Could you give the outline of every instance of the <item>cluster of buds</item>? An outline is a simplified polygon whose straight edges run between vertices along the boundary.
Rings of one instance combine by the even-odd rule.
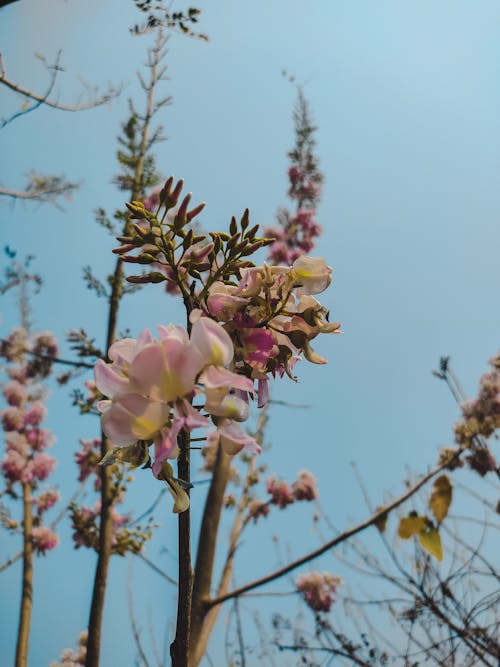
[[[454,426],[455,440],[461,448],[470,450],[470,454],[465,458],[469,467],[483,476],[489,472],[498,470],[495,458],[485,442],[489,438],[500,428],[500,354],[490,360],[491,370],[483,375],[480,380],[478,397],[461,405],[463,419]]]
[[[52,662],[49,667],[79,667],[85,665],[87,654],[87,644],[88,634],[86,630],[80,634],[77,650],[69,649],[69,648],[62,651],[60,655],[59,662]]]
[[[152,265],[154,272],[127,278],[132,282],[170,282],[180,289],[189,315],[188,331],[180,326],[158,326],[159,340],[146,330],[137,338],[118,341],[107,351],[111,364],[100,360],[95,367],[96,388],[108,399],[97,402],[104,432],[115,446],[104,462],[126,461],[136,466],[149,463],[149,446],[154,443],[153,474],[167,482],[171,491],[177,481],[169,475],[165,462],[178,456],[177,435],[212,425],[216,428],[208,437],[219,442],[227,453],[235,454],[244,449],[255,454],[261,447],[238,425],[249,417],[249,399],[257,394],[260,408],[267,402],[269,377],[288,375],[294,379],[291,370],[301,354],[312,363],[326,363],[325,359],[312,350],[310,341],[322,333],[338,333],[340,325],[328,322],[328,311],[312,296],[325,290],[331,281],[331,268],[320,258],[300,257],[290,266],[255,266],[248,258],[271,240],[257,237],[258,226],[251,227],[247,210],[239,223],[233,218],[227,234],[220,232],[197,236],[189,225],[203,208],[203,203],[189,210],[190,194],[185,197],[174,215],[167,217],[168,212],[178,204],[183,184],[170,178],[160,192],[158,211],[150,211],[139,201],[127,205],[135,222],[132,235],[119,238],[122,244],[116,251],[124,261]],[[185,491],[181,504],[186,505]],[[177,484],[182,496],[182,484]]]
[[[283,509],[288,505],[298,501],[311,501],[317,499],[319,495],[316,478],[308,471],[303,470],[298,473],[298,479],[292,484],[282,480],[278,480],[273,476],[269,477],[266,484],[266,490],[271,496],[269,503],[276,505],[281,509]]]
[[[315,612],[328,612],[335,601],[334,596],[338,587],[342,582],[341,578],[330,573],[313,571],[309,573],[298,576],[295,582],[295,586],[302,596],[307,605]]]
[[[123,556],[127,553],[139,553],[143,550],[145,543],[152,538],[153,526],[151,517],[146,527],[133,523],[129,514],[120,514],[115,506],[124,502],[126,487],[125,482],[131,481],[130,474],[125,481],[118,465],[112,465],[110,472],[111,476],[111,494],[114,505],[112,509],[112,553]],[[99,546],[99,521],[101,506],[98,499],[93,506],[78,506],[75,502],[70,506],[70,510],[75,548],[85,547],[97,550]],[[98,466],[101,459],[101,439],[90,440],[80,440],[81,449],[75,453],[75,459],[79,469],[79,481],[84,482],[89,478],[93,479],[94,490],[99,491],[101,486],[101,479]]]
[[[289,187],[288,195],[295,204],[295,213],[283,208],[278,211],[278,226],[266,229],[266,235],[275,239],[269,250],[268,260],[274,264],[292,264],[299,256],[312,252],[316,239],[323,231],[316,218],[316,210],[320,200],[323,180],[323,176],[319,169],[318,161],[314,154],[314,133],[316,129],[311,122],[309,107],[300,87],[295,114],[295,125],[296,145],[289,155],[292,164],[288,170]]]
[[[268,516],[271,505],[276,505],[281,509],[285,509],[289,505],[299,501],[312,501],[319,497],[319,491],[317,487],[317,480],[309,471],[303,470],[298,473],[297,480],[291,484],[283,480],[279,480],[273,475],[268,478],[266,484],[266,492],[271,496],[267,501],[253,500],[247,506],[248,518],[256,522],[259,518]]]
[[[8,406],[0,413],[6,446],[6,452],[0,463],[0,469],[6,481],[8,493],[14,498],[18,497],[15,487],[28,485],[34,493],[32,500],[34,514],[33,521],[32,540],[37,553],[44,554],[58,545],[59,539],[50,527],[43,525],[44,516],[57,502],[60,497],[58,492],[52,489],[38,491],[40,483],[46,480],[55,468],[56,460],[45,452],[53,444],[54,438],[50,430],[42,427],[47,411],[43,402],[44,395],[39,381],[50,375],[52,360],[57,354],[57,344],[51,333],[43,332],[30,337],[24,328],[16,328],[2,344],[0,354],[9,364],[5,370],[10,379],[2,385],[2,392]],[[18,525],[14,521],[11,525],[14,529]]]

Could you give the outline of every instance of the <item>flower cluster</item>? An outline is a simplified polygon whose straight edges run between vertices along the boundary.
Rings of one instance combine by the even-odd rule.
[[[247,258],[270,241],[256,236],[259,226],[250,227],[249,214],[245,212],[239,224],[232,218],[228,233],[214,232],[208,236],[195,234],[190,224],[203,207],[203,203],[188,211],[190,195],[185,196],[174,216],[168,212],[178,204],[183,184],[170,178],[158,195],[159,206],[156,212],[149,211],[141,201],[127,204],[134,222],[130,236],[118,238],[122,244],[116,251],[123,261],[151,266],[155,270],[140,276],[128,276],[132,283],[170,283],[180,289],[189,316],[188,329],[172,325],[158,327],[159,340],[146,330],[137,338],[118,341],[108,351],[109,363],[99,360],[95,367],[95,387],[107,398],[96,403],[102,415],[102,427],[114,447],[102,464],[125,460],[135,466],[149,463],[149,446],[154,443],[153,474],[167,482],[171,490],[176,482],[165,463],[178,455],[177,438],[182,432],[189,433],[195,428],[216,427],[207,437],[213,446],[220,441],[222,448],[231,455],[242,451],[259,452],[260,448],[255,439],[239,426],[250,417],[249,400],[257,395],[259,408],[267,402],[269,378],[286,374],[293,378],[292,369],[301,354],[311,362],[322,364],[327,361],[311,348],[311,341],[322,333],[339,333],[340,324],[329,322],[327,309],[313,296],[325,290],[331,282],[331,270],[323,259],[301,256],[290,266],[256,266]]]
[[[274,264],[291,264],[299,257],[312,251],[317,237],[321,234],[322,230],[316,219],[316,210],[320,200],[323,176],[319,170],[318,161],[314,154],[314,133],[316,128],[312,125],[308,103],[299,87],[299,94],[294,116],[295,123],[296,145],[289,155],[292,164],[288,170],[289,187],[288,194],[295,204],[295,213],[283,208],[278,211],[278,226],[266,229],[266,236],[274,238],[274,242],[269,247],[268,260]]]
[[[309,573],[298,576],[295,582],[297,590],[301,593],[304,600],[311,609],[316,612],[329,612],[335,600],[334,596],[337,588],[342,582],[341,578],[330,573],[313,571]]]
[[[50,667],[79,667],[85,665],[87,653],[87,642],[88,634],[86,630],[80,634],[77,650],[69,649],[65,649],[62,651],[58,662],[52,662]]]
[[[151,518],[146,526],[132,523],[130,514],[120,514],[115,505],[124,502],[126,487],[125,482],[131,480],[130,474],[125,481],[118,465],[113,465],[111,471],[111,494],[114,504],[112,511],[112,553],[124,556],[127,552],[138,553],[142,551],[146,542],[151,539],[153,526]],[[70,510],[75,548],[85,547],[97,550],[99,546],[99,519],[101,507],[99,499],[93,506],[79,506],[74,503],[70,506]],[[101,486],[101,479],[98,466],[101,456],[101,439],[85,440],[80,440],[81,449],[75,453],[75,459],[79,469],[79,481],[83,482],[89,478],[94,478],[93,487],[97,492]]]
[[[255,440],[242,431],[238,424],[249,416],[248,394],[253,392],[253,381],[228,369],[234,354],[230,337],[221,325],[209,318],[201,316],[201,310],[191,313],[192,327],[190,336],[182,326],[158,326],[159,340],[153,339],[149,331],[144,331],[138,339],[125,339],[117,342],[109,349],[110,365],[98,360],[95,369],[96,384],[100,391],[110,398],[97,403],[102,415],[103,430],[113,443],[119,447],[129,446],[135,448],[136,441],[155,442],[154,474],[159,477],[164,460],[177,457],[177,436],[181,430],[190,431],[196,428],[209,426],[210,422],[191,402],[204,393],[204,408],[212,416],[220,436],[222,446],[232,455],[246,446],[257,452],[259,448]]]
[[[311,473],[305,470],[298,472],[298,479],[292,484],[282,480],[280,481],[273,476],[269,477],[266,484],[266,490],[271,496],[270,503],[276,505],[282,509],[296,501],[312,501],[319,497],[319,492],[317,486],[317,481]]]
[[[289,505],[299,501],[311,501],[316,499],[319,495],[316,478],[308,471],[304,470],[298,472],[297,479],[291,484],[283,480],[279,480],[273,475],[269,476],[266,482],[266,491],[271,497],[266,501],[255,499],[251,500],[247,507],[247,520],[251,519],[256,523],[259,518],[268,516],[271,505],[276,505],[281,509],[285,509]]]
[[[497,470],[497,464],[494,457],[489,448],[485,445],[484,440],[490,438],[500,426],[500,354],[490,360],[491,370],[483,375],[480,380],[478,397],[463,404],[462,409],[463,419],[455,425],[455,441],[463,448],[469,449],[470,453],[466,458],[468,465],[482,476],[488,472]]]
[[[55,468],[56,460],[45,451],[54,443],[54,438],[50,430],[42,427],[47,411],[43,401],[43,391],[39,381],[50,375],[53,358],[57,355],[57,344],[51,333],[43,332],[30,336],[26,330],[20,327],[13,330],[11,334],[1,345],[0,354],[9,364],[6,368],[6,372],[10,379],[2,385],[2,392],[8,406],[0,413],[6,446],[6,452],[0,463],[0,469],[7,483],[7,491],[16,498],[15,485],[28,485],[36,492],[41,482],[46,480]],[[44,514],[59,501],[59,493],[52,489],[46,489],[33,496],[32,503],[34,512],[32,538],[35,549],[40,555],[56,547],[59,541],[57,535],[48,527],[43,525]]]

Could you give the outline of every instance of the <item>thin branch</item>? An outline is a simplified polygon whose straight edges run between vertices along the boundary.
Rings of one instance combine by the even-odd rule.
[[[23,554],[22,550],[15,555],[10,558],[1,565],[0,566],[0,572],[4,571],[6,569],[11,565],[18,561],[18,560],[22,558]]]
[[[167,581],[176,587],[178,582],[167,574],[141,553],[136,553],[138,554],[133,554],[137,557],[150,567],[154,571]]]
[[[345,531],[315,550],[279,569],[215,599],[207,600],[206,604],[209,608],[224,602],[277,579],[289,573],[304,564],[309,562],[342,543],[371,526],[375,525],[391,511],[395,509],[411,497],[431,479],[448,466],[450,461],[437,466],[395,500],[387,505],[382,507],[368,519]],[[462,452],[460,450],[455,453],[453,460],[459,457]]]
[[[51,71],[51,77],[46,94],[40,94],[22,86],[7,77],[5,66],[3,62],[0,71],[0,84],[4,85],[11,90],[36,103],[35,107],[23,110],[14,116],[2,122],[2,127],[19,115],[32,110],[38,106],[43,105],[60,110],[65,111],[73,112],[91,109],[109,103],[120,94],[121,88],[114,89],[111,85],[108,90],[96,97],[85,102],[73,104],[66,104],[54,99],[49,99],[51,93],[53,89],[58,72],[62,71],[60,64],[61,51],[56,56],[54,64],[46,67]],[[0,0],[2,3],[6,0]]]

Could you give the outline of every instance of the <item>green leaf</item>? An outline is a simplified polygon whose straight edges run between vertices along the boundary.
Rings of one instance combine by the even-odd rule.
[[[429,505],[438,523],[441,523],[446,516],[452,500],[452,486],[447,475],[442,475],[434,483],[432,492],[429,501]]]
[[[427,552],[433,556],[440,562],[443,560],[443,553],[440,535],[436,527],[428,523],[427,527],[419,532],[419,540],[421,545]]]

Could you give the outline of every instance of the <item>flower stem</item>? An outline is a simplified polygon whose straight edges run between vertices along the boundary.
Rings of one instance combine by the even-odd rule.
[[[23,510],[24,514],[23,527],[23,569],[21,602],[20,615],[16,651],[16,656],[15,667],[27,667],[28,661],[28,651],[32,604],[33,582],[33,553],[32,530],[33,525],[32,504],[31,499],[32,495],[32,491],[30,483],[23,483]]]
[[[178,534],[179,540],[178,569],[178,600],[176,634],[175,638],[170,647],[170,653],[172,661],[172,667],[188,667],[188,654],[190,638],[190,626],[193,578],[193,571],[191,563],[190,536],[190,509],[179,514]],[[190,440],[189,435],[186,431],[182,430],[178,437],[179,454],[178,461],[178,477],[190,483]]]

